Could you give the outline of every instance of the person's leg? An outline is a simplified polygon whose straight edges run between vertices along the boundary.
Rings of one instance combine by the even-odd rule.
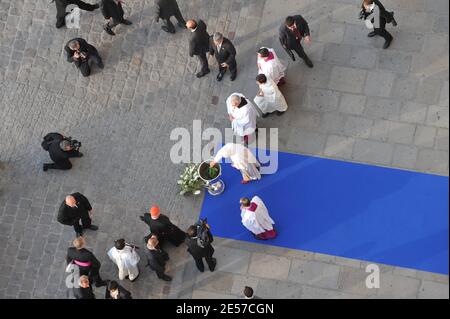
[[[81,63],[79,67],[78,67],[81,73],[84,77],[88,77],[90,75],[91,71],[90,67],[88,63],[88,61],[84,61],[86,62]]]
[[[90,217],[88,212],[86,211],[80,216],[81,222],[83,228],[86,229],[90,228],[92,225],[92,221]]]
[[[163,31],[170,33],[174,33],[176,32],[175,27],[171,21],[170,18],[168,19],[162,19],[164,25],[161,27]]]
[[[229,66],[229,70],[231,74],[231,81],[234,81],[237,77],[237,63],[233,63]]]
[[[94,11],[94,10],[99,8],[99,4],[92,4],[86,3],[80,0],[72,0],[71,3],[77,5],[81,10],[90,11]]]
[[[385,49],[387,49],[390,45],[393,39],[393,37],[386,29],[386,20],[384,19],[380,19],[380,28],[377,28],[374,30],[376,34],[384,38],[385,39],[385,43],[383,47]]]
[[[94,63],[101,69],[105,68],[104,67],[104,65],[102,59],[97,50],[95,47],[91,46],[92,53],[89,57],[90,60]]]
[[[92,270],[90,274],[90,278],[92,281],[90,282],[94,282],[96,287],[99,287],[106,286],[106,281],[102,280],[102,279],[99,273],[99,270]]]
[[[120,24],[120,20],[110,19],[106,24],[104,27],[104,29],[107,33],[111,35],[115,35],[114,31],[111,29],[113,28],[119,24]]]
[[[186,28],[186,22],[181,13],[179,9],[178,9],[174,16],[177,20],[178,21],[178,25],[182,28]]]
[[[198,55],[197,56],[200,62],[201,66],[201,70],[198,74],[197,72],[197,77],[201,77],[209,73],[210,72],[208,64],[208,59],[207,61],[206,53],[200,53],[202,54]]]
[[[70,161],[68,160],[63,161],[54,163],[48,163],[44,164],[44,171],[46,171],[49,169],[68,170],[72,169],[72,165]]]
[[[74,230],[77,236],[81,236],[83,232],[83,229],[78,220],[73,226],[74,228]]]
[[[197,268],[200,272],[204,272],[204,264],[202,258],[194,258]]]
[[[217,263],[216,259],[212,257],[212,255],[205,257],[205,259],[211,272],[213,272],[215,269]]]
[[[218,61],[219,72],[217,76],[217,81],[221,81],[223,79],[225,72],[226,74],[227,68],[222,67],[220,62],[218,60],[217,63]]]
[[[302,58],[307,65],[307,66],[312,68],[313,66],[313,64],[309,58],[306,54],[301,44],[299,42],[298,44],[294,49],[294,50],[298,55],[301,59]]]
[[[66,25],[65,20],[65,15],[63,16],[57,16],[56,19],[57,19],[56,24],[56,28],[61,28]]]

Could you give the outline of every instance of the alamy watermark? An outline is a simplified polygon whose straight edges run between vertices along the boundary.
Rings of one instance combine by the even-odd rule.
[[[71,4],[66,7],[66,11],[67,15],[66,14],[65,19],[66,27],[70,29],[80,29],[81,9],[77,6],[73,4]]]
[[[368,264],[366,268],[366,272],[371,274],[366,278],[366,287],[369,289],[379,289],[380,287],[380,269],[378,265],[374,264]]]

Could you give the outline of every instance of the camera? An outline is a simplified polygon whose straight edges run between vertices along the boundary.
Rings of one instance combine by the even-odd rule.
[[[66,139],[70,144],[71,148],[75,149],[79,149],[82,145],[80,141],[73,139],[70,137],[66,138]]]

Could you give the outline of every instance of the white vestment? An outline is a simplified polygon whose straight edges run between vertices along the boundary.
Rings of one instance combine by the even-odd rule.
[[[250,231],[254,234],[257,235],[273,230],[273,226],[275,223],[269,215],[267,208],[261,199],[256,195],[251,201],[251,205],[249,208],[245,208],[241,210],[241,216],[243,225]],[[256,209],[254,208],[256,204]]]
[[[281,62],[277,56],[274,50],[270,48],[269,51],[273,55],[273,59],[264,58],[258,57],[257,61],[259,68],[258,72],[263,74],[267,77],[272,79],[277,85],[281,78],[285,77],[286,68]]]
[[[234,93],[226,100],[228,114],[234,118],[231,124],[234,133],[239,136],[244,137],[242,136],[250,135],[255,132],[257,119],[258,114],[254,105],[243,95],[239,93]],[[233,95],[237,95],[246,100],[248,103],[240,108],[234,107],[231,104],[231,98]]]
[[[251,151],[244,146],[240,144],[228,143],[220,149],[214,158],[214,162],[220,162],[224,158],[229,158],[232,162],[232,166],[241,171],[242,174],[250,179],[255,180],[261,179],[261,175],[257,169],[260,165],[258,161]]]
[[[287,102],[278,87],[272,79],[268,78],[266,83],[259,85],[260,90],[263,92],[264,96],[257,95],[254,100],[255,104],[259,107],[263,114],[270,113],[277,111],[281,112],[285,112],[288,108]]]
[[[137,266],[141,257],[136,253],[134,249],[126,245],[123,250],[117,250],[114,246],[108,251],[108,255],[111,260],[118,266],[119,272],[119,279],[124,280],[128,275],[130,280],[134,280],[139,274],[139,270]]]

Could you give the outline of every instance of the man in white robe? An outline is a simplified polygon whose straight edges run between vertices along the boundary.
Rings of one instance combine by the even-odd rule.
[[[242,184],[246,184],[252,181],[261,179],[261,175],[259,171],[260,164],[256,158],[249,149],[244,146],[240,144],[228,143],[220,149],[214,158],[210,165],[213,167],[224,158],[228,158],[232,161],[232,166],[240,171],[243,177]]]
[[[285,84],[285,74],[286,68],[281,62],[273,49],[269,48],[262,47],[258,52],[257,65],[258,63],[258,74],[265,74],[267,77],[272,79],[277,85],[281,85]]]
[[[227,110],[233,131],[236,135],[244,138],[244,142],[248,145],[250,139],[254,134],[256,130],[257,126],[257,118],[258,114],[256,108],[243,94],[237,93],[233,93],[226,101],[227,106]]]
[[[259,86],[259,91],[257,95],[254,100],[255,103],[259,108],[263,114],[262,116],[263,118],[267,117],[270,113],[277,112],[277,115],[282,115],[288,108],[287,102],[278,87],[273,80],[269,78],[264,74],[259,74],[256,79],[257,83]]]
[[[250,200],[247,198],[243,198],[240,200],[241,208],[241,216],[243,225],[251,232],[252,232],[257,239],[262,240],[272,239],[276,237],[276,232],[273,226],[275,223],[269,215],[267,208],[261,199],[257,195]]]
[[[127,276],[131,282],[135,281],[139,275],[138,264],[140,260],[140,256],[135,251],[136,247],[132,246],[126,244],[124,239],[120,239],[115,241],[115,247],[113,247],[108,251],[108,255],[111,260],[118,266],[119,272],[119,280],[124,280]]]

